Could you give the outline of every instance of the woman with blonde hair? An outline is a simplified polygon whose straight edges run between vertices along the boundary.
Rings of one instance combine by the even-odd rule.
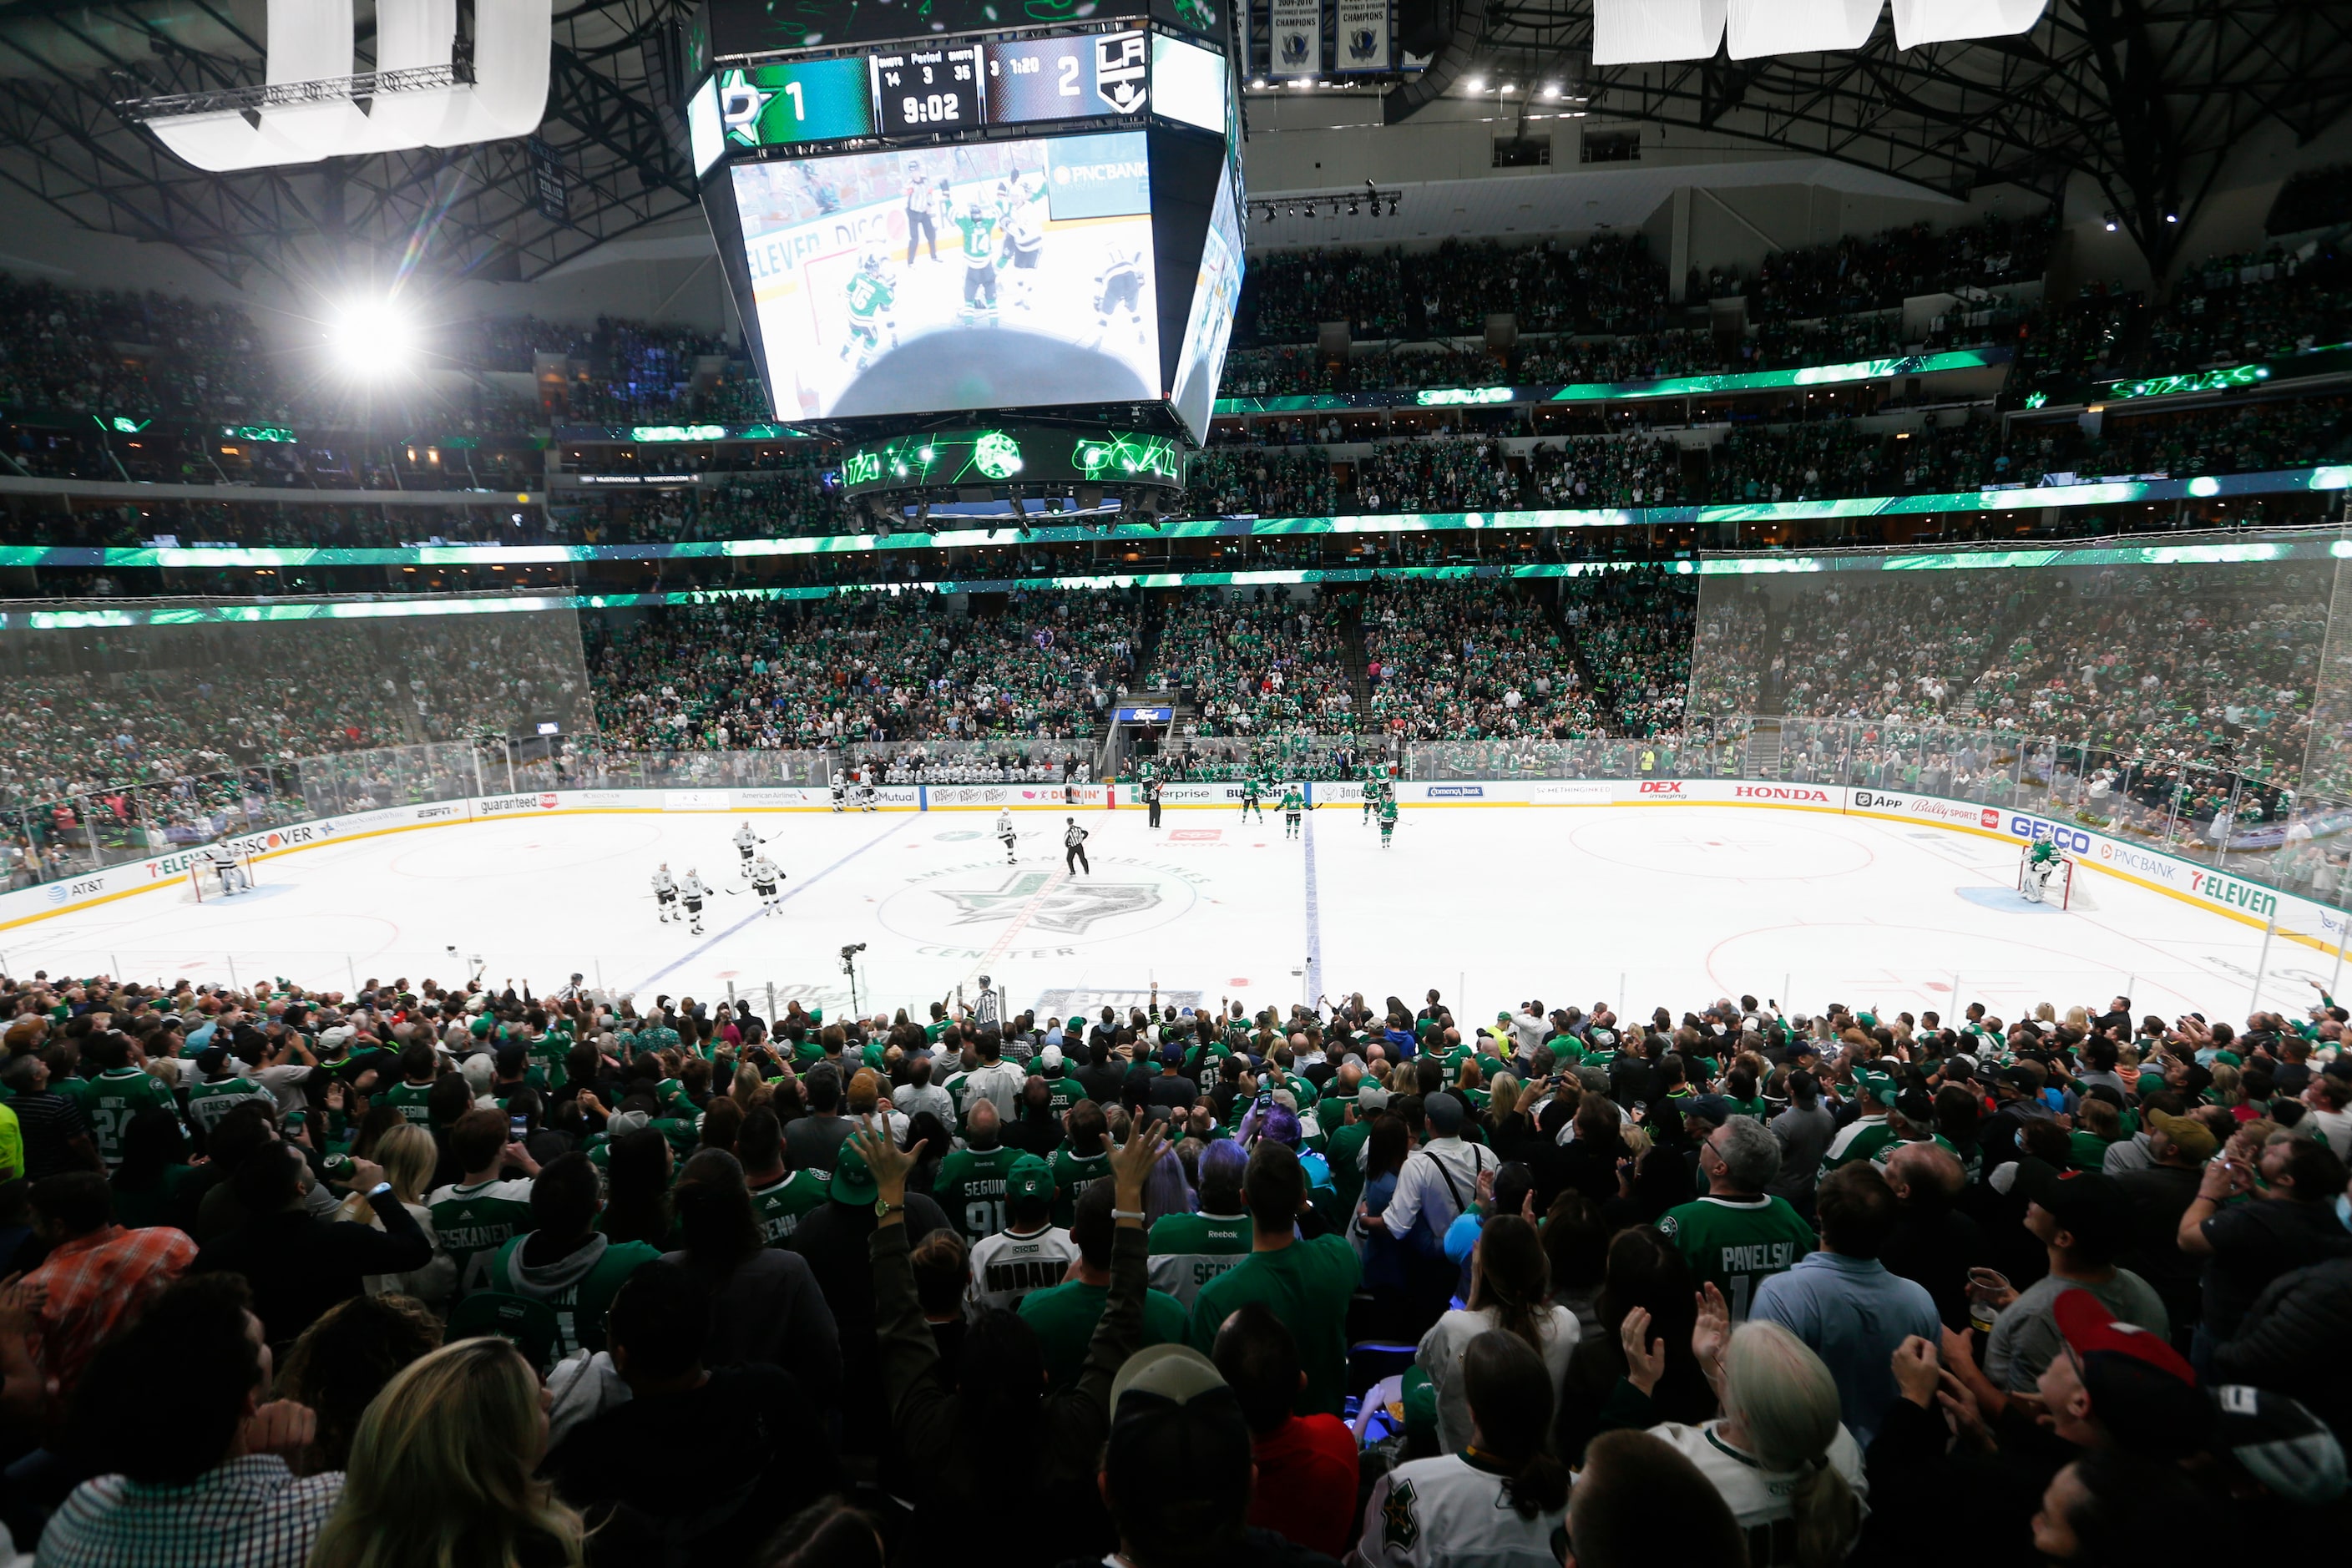
[[[1843,1425],[1837,1383],[1823,1361],[1790,1331],[1777,1323],[1750,1321],[1731,1328],[1724,1299],[1709,1286],[1692,1334],[1692,1350],[1714,1389],[1723,1414],[1699,1426],[1665,1423],[1650,1430],[1694,1463],[1716,1486],[1757,1553],[1750,1568],[1839,1568],[1861,1531],[1866,1487],[1863,1449]]]
[[[440,1243],[425,1199],[439,1155],[434,1137],[423,1127],[404,1122],[385,1129],[377,1141],[373,1158],[380,1166],[395,1196],[434,1247],[433,1258],[423,1268],[404,1274],[369,1275],[362,1279],[368,1295],[401,1294],[414,1297],[439,1313],[446,1309],[457,1283],[456,1264]],[[364,1195],[355,1192],[339,1207],[335,1218],[383,1227]]]
[[[309,1568],[579,1568],[583,1560],[582,1519],[533,1476],[543,1457],[547,1426],[538,1376],[509,1342],[497,1338],[472,1338],[445,1346],[403,1368],[368,1407],[352,1442],[341,1500],[309,1558]]]

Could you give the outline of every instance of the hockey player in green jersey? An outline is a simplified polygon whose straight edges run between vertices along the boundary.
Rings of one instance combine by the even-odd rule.
[[[2048,885],[2058,869],[2061,858],[2056,846],[2047,838],[2035,841],[2027,852],[2020,888],[2027,901],[2040,905],[2045,901]]]
[[[896,291],[879,252],[868,251],[847,284],[850,339],[842,346],[841,358],[849,359],[855,351],[856,369],[863,371],[880,351],[883,330],[889,329],[892,347],[896,347],[896,325],[891,312]]]
[[[1393,795],[1383,796],[1377,809],[1377,816],[1380,826],[1381,848],[1390,848],[1398,816],[1398,805]]]
[[[1300,785],[1292,784],[1286,786],[1281,801],[1281,806],[1284,816],[1286,839],[1301,836],[1301,814],[1306,808],[1303,791]]]
[[[965,214],[951,220],[961,235],[965,269],[960,320],[968,324],[995,324],[997,319],[1000,216],[988,214],[977,196],[970,201]]]
[[[1264,787],[1254,766],[1243,781],[1241,815],[1246,821],[1254,811],[1259,822],[1263,823],[1262,797]]]

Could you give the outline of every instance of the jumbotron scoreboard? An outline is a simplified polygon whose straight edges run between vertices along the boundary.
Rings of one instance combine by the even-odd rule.
[[[1205,436],[1244,273],[1240,99],[1227,0],[712,0],[689,23],[684,49],[687,135],[719,253],[778,418],[872,451],[920,452],[924,435],[962,436],[932,447],[969,451],[972,430],[1000,433],[1030,453],[1119,453],[1097,489],[1147,506],[1181,479],[1176,455]],[[856,489],[937,488],[939,465],[894,459]],[[991,484],[992,494],[1060,482],[1013,473]],[[1036,471],[1083,476],[1087,465],[1057,457]]]

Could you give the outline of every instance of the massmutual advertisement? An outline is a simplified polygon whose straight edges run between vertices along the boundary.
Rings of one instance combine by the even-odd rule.
[[[1153,399],[1158,394],[1159,353],[1146,141],[1141,132],[964,144],[800,161],[737,164],[731,172],[769,373],[782,417],[816,418]]]

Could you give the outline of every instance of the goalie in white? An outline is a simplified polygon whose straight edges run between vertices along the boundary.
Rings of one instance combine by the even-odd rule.
[[[657,906],[659,921],[668,924],[677,918],[677,884],[665,861],[652,876],[652,885]]]
[[[2048,839],[2036,840],[2027,851],[2022,868],[2021,890],[2028,902],[2041,904],[2046,901],[2049,884],[2060,869],[2061,858],[2056,846]]]
[[[225,842],[210,846],[205,852],[207,863],[219,880],[224,896],[233,896],[246,889],[245,872],[239,855]]]
[[[677,886],[677,892],[684,906],[692,934],[702,935],[701,915],[704,903],[709,891],[694,868],[690,868]]]
[[[748,869],[753,890],[761,903],[763,915],[774,912],[780,908],[781,900],[776,887],[782,879],[782,872],[763,852],[752,861]]]

